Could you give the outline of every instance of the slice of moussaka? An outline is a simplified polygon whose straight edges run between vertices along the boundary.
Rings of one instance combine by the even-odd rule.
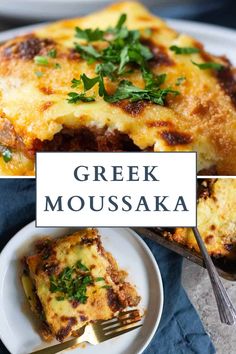
[[[236,260],[236,179],[230,179],[210,179],[199,182],[199,193],[197,210],[198,224],[199,231],[204,241],[208,251],[213,257],[228,257],[229,259]],[[173,232],[165,232],[164,235],[169,238],[199,252],[199,249],[193,233],[190,229],[182,228],[178,228]]]
[[[122,310],[128,307],[137,306],[141,298],[137,295],[136,288],[126,281],[127,273],[119,269],[115,260],[111,254],[105,251],[102,245],[100,237],[96,229],[84,229],[59,239],[45,238],[36,243],[36,250],[34,254],[29,256],[24,259],[24,276],[28,278],[28,284],[25,279],[23,284],[26,294],[31,292],[30,299],[31,309],[41,321],[41,334],[44,339],[49,341],[55,338],[59,341],[64,341],[67,337],[80,335],[80,329],[91,321],[111,319]],[[140,313],[137,309],[137,317]],[[29,278],[32,283],[29,283]]]
[[[198,172],[205,174],[236,175],[236,84],[233,67],[225,57],[212,55],[206,52],[202,44],[185,34],[180,34],[168,27],[165,22],[149,13],[141,4],[134,2],[123,2],[114,4],[102,11],[85,17],[61,21],[38,28],[33,32],[6,42],[0,48],[0,174],[5,175],[33,175],[36,151],[198,151]]]

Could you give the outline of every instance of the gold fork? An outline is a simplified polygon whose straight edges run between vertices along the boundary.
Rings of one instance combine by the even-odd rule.
[[[132,310],[124,311],[119,314],[119,316],[109,320],[103,321],[98,321],[94,323],[89,324],[85,326],[84,333],[80,336],[62,343],[55,345],[39,350],[35,351],[29,354],[51,354],[58,353],[66,349],[74,346],[83,342],[87,342],[93,345],[96,345],[100,343],[116,337],[134,330],[142,326],[142,324],[136,324],[141,321],[138,309],[134,309]]]

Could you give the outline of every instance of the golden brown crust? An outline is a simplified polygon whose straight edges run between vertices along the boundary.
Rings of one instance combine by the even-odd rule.
[[[197,212],[198,214],[198,227],[210,255],[217,257],[226,257],[229,259],[236,259],[236,179],[211,179],[207,180],[204,180],[199,183]],[[182,244],[198,252],[200,252],[196,241],[191,229],[183,228],[178,228],[172,231],[164,232],[164,236],[172,240]]]
[[[103,11],[86,17],[58,22],[37,30],[32,34],[22,36],[8,42],[0,48],[0,118],[7,119],[22,142],[24,159],[20,158],[15,151],[12,161],[5,165],[0,158],[0,174],[32,174],[35,147],[42,147],[44,141],[53,141],[64,129],[75,130],[87,128],[96,130],[105,129],[127,135],[138,150],[162,151],[198,151],[198,171],[208,171],[214,166],[216,173],[222,175],[236,175],[236,132],[235,79],[233,67],[227,59],[208,54],[202,45],[187,35],[179,34],[167,26],[163,21],[153,16],[137,2],[123,2],[109,7]],[[151,48],[155,58],[149,62],[150,69],[157,74],[167,73],[164,87],[172,87],[180,92],[179,96],[168,95],[165,107],[140,101],[135,103],[122,101],[117,104],[108,103],[98,96],[97,86],[91,90],[91,95],[95,95],[97,101],[88,103],[68,104],[67,96],[71,89],[71,80],[85,73],[90,77],[95,76],[96,63],[88,64],[80,55],[73,50],[75,38],[75,27],[90,28],[113,26],[122,13],[127,13],[127,28],[140,30],[143,42]],[[35,55],[46,55],[50,49],[56,49],[58,57],[49,59],[49,66],[39,66],[34,61]],[[223,64],[226,68],[222,71],[210,70],[201,70],[191,62],[199,63],[210,61]],[[184,47],[199,47],[200,53],[188,55],[177,55],[169,49],[173,45]],[[124,77],[140,87],[144,85],[141,73],[136,70]],[[114,92],[118,81],[112,82],[106,78],[105,83],[108,92]],[[175,86],[179,76],[186,79],[181,85]],[[151,29],[151,36],[145,33],[145,29]],[[55,64],[59,64],[60,69],[56,69]],[[100,41],[98,47],[105,45]],[[35,75],[40,70],[41,76]]]
[[[106,252],[102,245],[97,229],[84,229],[67,236],[57,239],[44,238],[36,244],[36,253],[30,256],[26,257],[26,263],[29,270],[30,276],[34,283],[35,291],[39,304],[35,308],[43,320],[43,324],[41,333],[46,341],[54,337],[61,342],[71,335],[75,334],[86,324],[92,321],[110,319],[118,312],[129,306],[137,306],[140,300],[134,287],[130,284],[126,282],[126,273],[118,268],[118,266],[112,255]],[[52,286],[52,280],[56,285],[57,279],[62,279],[62,274],[70,274],[68,275],[63,275],[64,286],[73,279],[73,285],[79,279],[89,280],[86,290],[86,302],[81,302],[80,298],[74,298]],[[78,271],[77,261],[80,263]]]

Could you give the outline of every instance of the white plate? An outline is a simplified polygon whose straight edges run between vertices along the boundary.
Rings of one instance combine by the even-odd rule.
[[[181,20],[177,20],[167,19],[168,24],[179,32],[183,33],[183,32],[187,33],[202,42],[205,46],[207,51],[217,55],[226,55],[236,66],[236,31],[222,27],[218,26],[200,23],[189,21]],[[33,31],[37,27],[43,26],[41,25],[34,25],[32,26],[27,26],[7,31],[0,32],[0,42],[5,41],[15,36],[18,36],[25,33]]]
[[[117,260],[120,267],[128,272],[129,275],[128,280],[137,286],[137,290],[141,297],[140,309],[145,310],[146,314],[142,327],[131,332],[103,343],[96,347],[88,345],[82,351],[85,354],[110,354],[112,349],[112,354],[135,354],[142,353],[149,343],[154,335],[160,321],[163,304],[163,290],[161,276],[156,262],[151,252],[142,239],[129,229],[119,228],[108,228],[104,229],[99,229],[105,249],[111,252]],[[60,236],[74,231],[77,229],[61,228],[35,228],[35,223],[32,222],[21,230],[11,239],[2,252],[0,258],[0,338],[8,349],[12,354],[22,354],[29,353],[43,343],[34,327],[32,315],[27,309],[27,306],[20,282],[19,277],[19,259],[24,255],[28,253],[32,244],[35,240],[43,235]],[[81,354],[81,349],[72,350],[74,354]],[[67,350],[65,353],[72,352]]]

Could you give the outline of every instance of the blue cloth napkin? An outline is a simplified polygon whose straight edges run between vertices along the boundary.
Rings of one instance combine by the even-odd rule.
[[[184,290],[181,285],[181,279],[182,257],[155,243],[149,240],[145,240],[152,251],[159,265],[163,280],[165,299],[163,313],[159,328],[148,348],[142,354],[211,354],[216,352],[208,336],[205,331],[195,310],[191,304]],[[19,230],[28,223],[35,219],[35,179],[0,179],[0,248],[1,250],[11,237]],[[0,341],[0,353],[6,354],[9,353]]]

